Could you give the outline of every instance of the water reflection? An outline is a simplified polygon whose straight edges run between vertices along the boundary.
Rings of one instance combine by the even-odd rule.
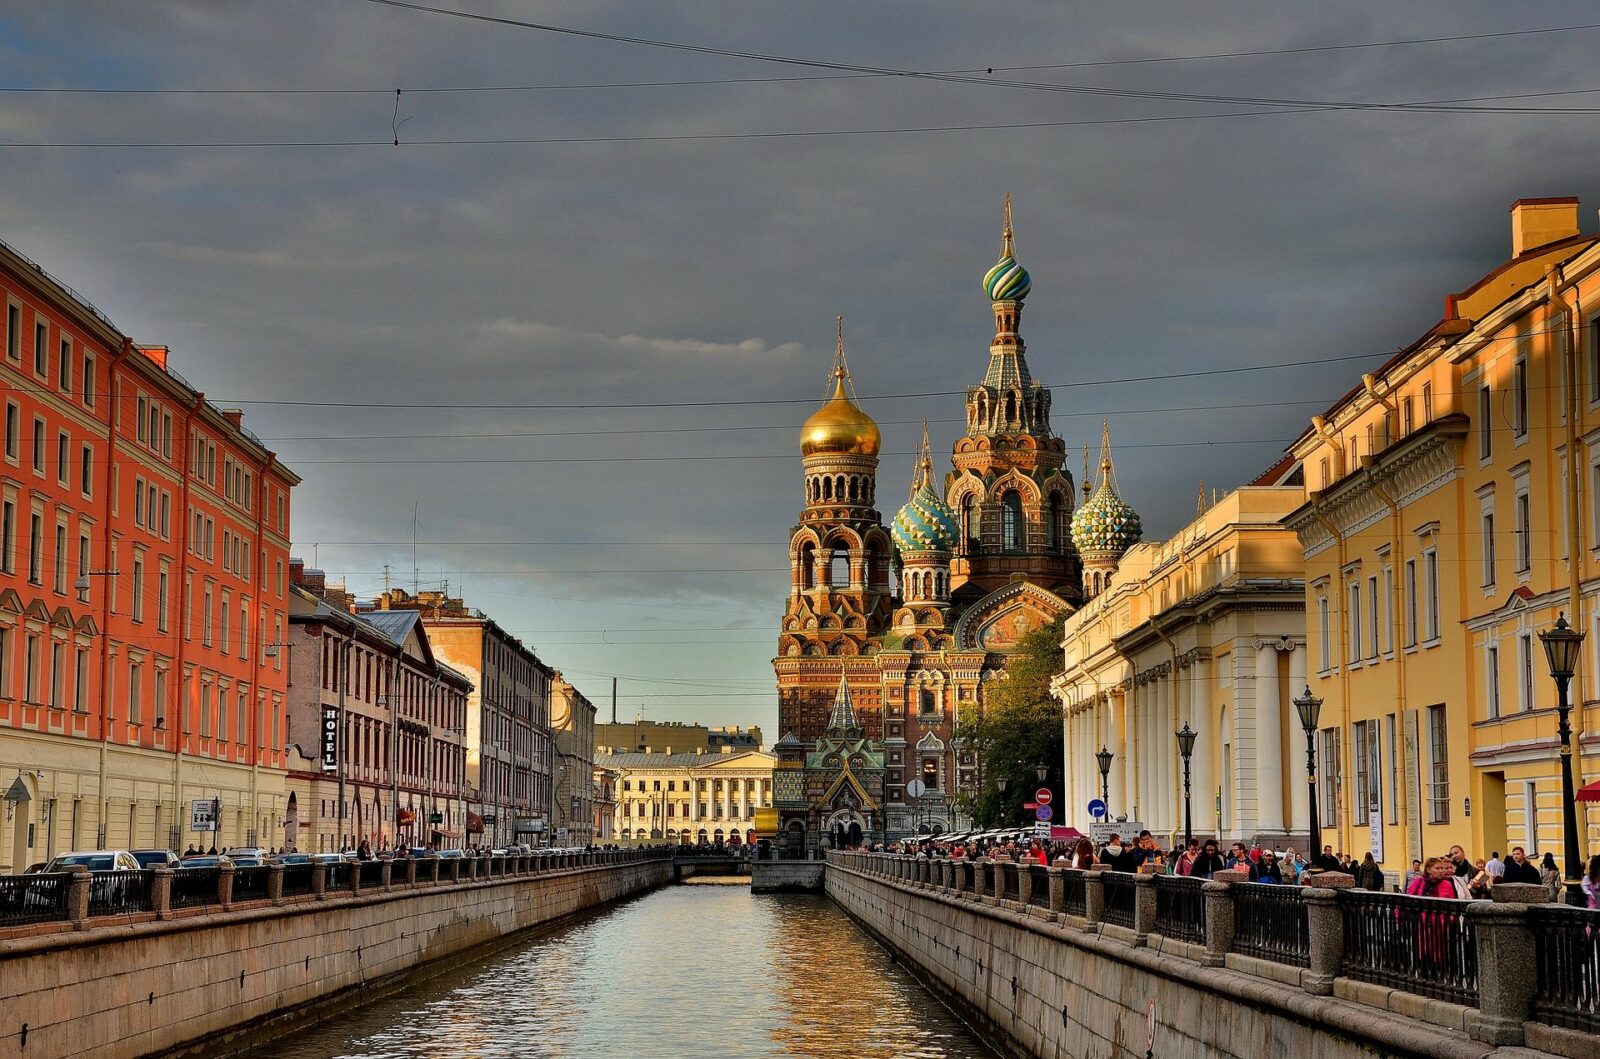
[[[743,887],[669,887],[590,917],[515,949],[469,965],[261,1049],[286,1059],[394,1059],[423,1056],[666,1059],[685,1057],[801,1056],[810,1059],[900,1057],[969,1059],[991,1055],[966,1028],[823,897],[752,895]]]

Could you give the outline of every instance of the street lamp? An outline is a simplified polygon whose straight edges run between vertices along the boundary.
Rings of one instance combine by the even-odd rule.
[[[1109,808],[1109,772],[1114,756],[1103,743],[1102,749],[1095,755],[1102,778],[1102,801],[1106,806],[1106,818],[1109,822],[1110,815]]]
[[[1038,764],[1034,770],[1036,778],[1041,785],[1045,782],[1048,776],[1048,766],[1044,764]]]
[[[1562,613],[1553,629],[1538,633],[1546,653],[1549,670],[1558,690],[1558,730],[1561,746],[1563,798],[1563,823],[1565,854],[1565,877],[1570,891],[1576,888],[1581,877],[1581,856],[1577,830],[1571,743],[1570,706],[1568,699],[1568,684],[1574,673],[1584,635],[1572,629]]]
[[[1321,839],[1316,784],[1315,735],[1323,700],[1313,695],[1307,684],[1303,695],[1293,700],[1306,736],[1309,807],[1309,843],[1310,855],[1314,864],[1321,851]]]
[[[1198,734],[1185,722],[1183,726],[1175,735],[1177,739],[1179,751],[1183,761],[1184,774],[1183,779],[1185,830],[1185,841],[1186,847],[1192,840],[1190,762],[1196,739]]]

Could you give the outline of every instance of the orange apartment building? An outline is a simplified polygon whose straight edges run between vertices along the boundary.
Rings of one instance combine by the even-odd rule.
[[[0,789],[4,792],[0,871],[17,872],[68,848],[276,845],[285,811],[284,666],[265,649],[285,637],[290,494],[300,479],[242,425],[240,412],[216,407],[174,370],[166,347],[137,345],[88,302],[8,246],[0,243],[0,379],[5,415],[0,470]]]

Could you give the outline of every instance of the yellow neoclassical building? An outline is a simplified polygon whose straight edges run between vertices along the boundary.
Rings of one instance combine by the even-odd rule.
[[[1320,724],[1321,816],[1336,842],[1357,855],[1369,848],[1392,870],[1458,843],[1482,858],[1513,844],[1562,857],[1562,811],[1555,691],[1538,637],[1563,612],[1589,638],[1573,684],[1577,785],[1596,773],[1600,655],[1600,378],[1600,240],[1580,233],[1577,199],[1522,199],[1511,207],[1511,257],[1466,289],[1444,299],[1444,318],[1314,419],[1290,450],[1303,469],[1308,499],[1288,519],[1304,554],[1311,689],[1325,700]],[[1580,818],[1582,853],[1593,853],[1597,832]]]
[[[1295,537],[1279,521],[1303,502],[1304,492],[1298,484],[1240,487],[1207,506],[1168,541],[1135,543],[1115,560],[1085,574],[1089,599],[1063,625],[1064,670],[1051,685],[1065,709],[1066,790],[1060,817],[1086,830],[1088,802],[1108,787],[1111,816],[1135,821],[1170,839],[1184,833],[1183,769],[1175,733],[1186,724],[1197,733],[1191,758],[1191,805],[1194,835],[1304,847],[1307,819],[1304,776],[1293,771],[1303,755],[1289,700],[1306,670],[1301,562]],[[1103,782],[1096,756],[1103,747],[1112,754],[1109,774]],[[1295,468],[1280,466],[1264,480],[1292,479]]]

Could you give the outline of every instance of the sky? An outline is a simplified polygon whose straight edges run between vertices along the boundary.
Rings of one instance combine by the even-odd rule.
[[[840,313],[857,390],[886,437],[878,481],[886,520],[908,483],[923,417],[944,454],[961,428],[963,388],[981,379],[993,324],[978,281],[998,254],[1003,195],[1014,195],[1018,257],[1034,277],[1022,324],[1034,375],[1052,387],[1054,428],[1077,452],[1109,419],[1120,487],[1158,540],[1192,517],[1196,490],[1246,483],[1367,369],[1438,321],[1444,300],[1510,255],[1508,207],[1518,197],[1580,195],[1586,232],[1600,203],[1600,125],[1549,109],[1600,107],[1600,19],[1583,3],[1225,4],[703,2],[690,4],[436,0],[457,11],[710,50],[651,46],[353,0],[0,3],[0,237],[87,297],[137,342],[171,346],[173,367],[217,404],[245,409],[245,423],[306,480],[294,496],[295,553],[359,593],[445,586],[522,638],[609,713],[614,675],[620,716],[776,727],[771,658],[788,583],[786,539],[803,502],[797,428],[822,399]],[[1438,110],[1348,106],[1468,100]]]

